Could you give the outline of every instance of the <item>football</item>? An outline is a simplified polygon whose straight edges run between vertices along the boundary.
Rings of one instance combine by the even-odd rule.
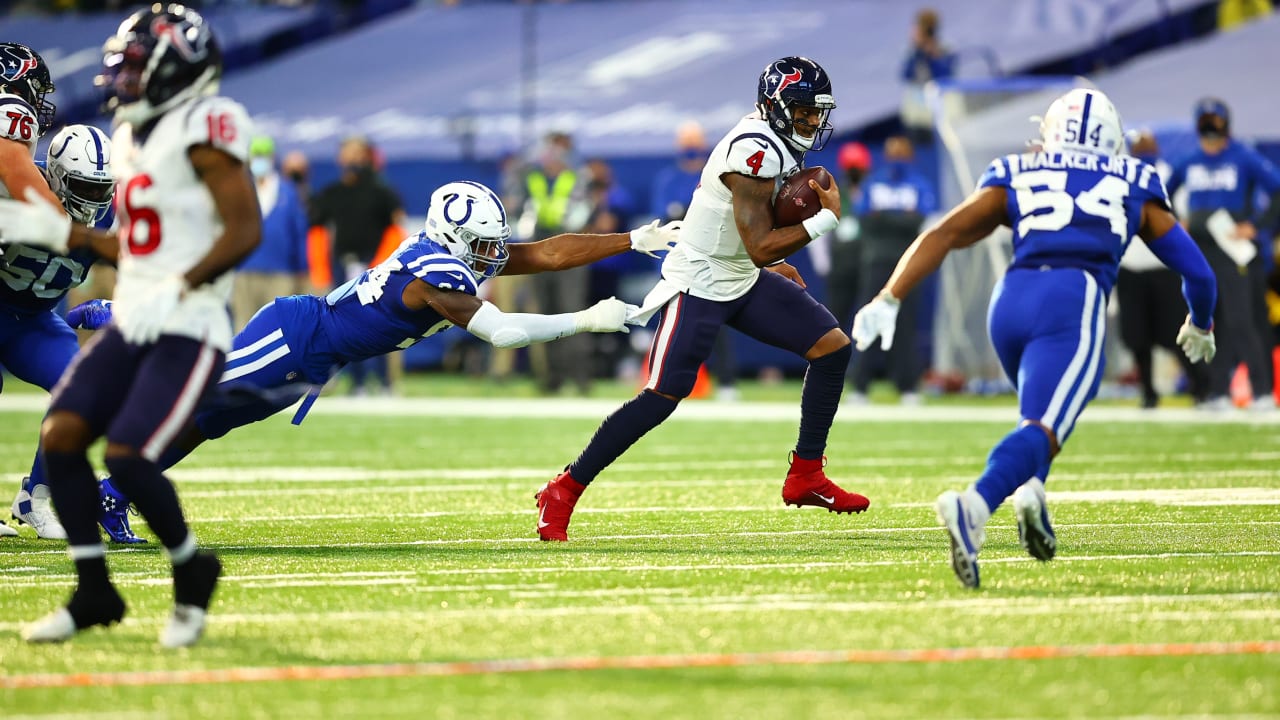
[[[783,181],[774,202],[773,208],[774,228],[785,227],[798,224],[819,212],[822,207],[817,191],[810,187],[808,181],[813,178],[823,190],[829,188],[834,180],[829,172],[820,165],[798,171]]]

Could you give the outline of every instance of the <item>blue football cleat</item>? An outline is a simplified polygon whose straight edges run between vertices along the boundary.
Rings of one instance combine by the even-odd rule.
[[[99,517],[99,523],[112,542],[124,544],[132,544],[147,543],[147,540],[138,536],[132,531],[128,518],[130,512],[137,514],[136,510],[132,508],[129,500],[112,485],[109,478],[103,478],[99,484],[102,511]]]
[[[984,522],[975,523],[969,504],[972,500],[964,494],[949,490],[941,494],[935,504],[937,515],[949,534],[951,547],[952,567],[957,577],[966,587],[977,588],[981,584],[977,556],[985,538]]]
[[[1033,478],[1016,490],[1012,498],[1012,503],[1015,511],[1020,541],[1023,546],[1033,558],[1043,561],[1050,561],[1056,553],[1056,537],[1048,516],[1045,490],[1043,482],[1037,478]]]

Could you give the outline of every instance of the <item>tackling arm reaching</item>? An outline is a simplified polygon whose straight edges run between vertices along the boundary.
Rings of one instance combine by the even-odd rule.
[[[510,257],[501,275],[520,275],[574,268],[632,250],[656,257],[655,252],[668,250],[678,242],[681,225],[678,221],[659,226],[657,220],[627,233],[595,234],[565,233],[537,242],[507,245]]]

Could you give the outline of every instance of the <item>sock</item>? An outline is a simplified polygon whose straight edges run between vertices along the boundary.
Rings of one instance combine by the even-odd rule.
[[[582,485],[587,485],[606,467],[649,431],[663,422],[670,416],[678,404],[676,400],[645,390],[619,408],[604,420],[587,446],[578,457],[568,468],[570,475]]]
[[[105,556],[105,547],[100,541],[90,545],[70,545],[69,554],[75,564],[78,576],[78,585],[67,606],[77,629],[83,629],[99,624],[108,624],[120,620],[125,612],[124,602],[110,582]]]
[[[1045,477],[1039,473],[1047,471],[1050,458],[1050,445],[1048,437],[1041,428],[1031,425],[1026,425],[1006,435],[994,448],[989,455],[987,467],[974,486],[992,512],[1020,486],[1034,476]]]
[[[825,450],[829,431],[840,402],[846,372],[852,353],[851,345],[846,345],[838,350],[810,361],[804,380],[801,403],[801,417],[799,435],[795,450],[797,457],[808,460],[820,458]]]
[[[43,453],[38,450],[33,461],[29,476],[23,482],[22,489],[32,494],[35,487],[39,485],[48,485],[47,476],[45,466],[43,459]]]
[[[189,533],[175,489],[172,484],[161,472],[157,464],[141,457],[109,457],[105,460],[111,475],[112,484],[130,499],[166,548],[171,549],[178,548],[187,540]]]
[[[71,547],[101,545],[102,540],[98,530],[97,519],[101,510],[97,485],[92,468],[84,452],[48,452],[44,454],[44,463],[48,472],[48,483],[55,509],[68,535],[68,543]]]

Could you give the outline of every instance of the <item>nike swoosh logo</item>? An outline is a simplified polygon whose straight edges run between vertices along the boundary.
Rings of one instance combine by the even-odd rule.
[[[753,139],[759,146],[759,147],[767,149],[769,146],[767,142],[757,139]]]
[[[540,510],[537,526],[538,530],[549,526],[549,523],[545,522],[543,518],[545,514],[545,506]]]
[[[448,275],[458,280],[463,280],[464,278],[463,274],[452,272],[447,272]]]
[[[834,503],[835,497],[833,496],[829,498],[822,495],[816,491],[812,491],[812,493],[827,504],[830,505]]]

